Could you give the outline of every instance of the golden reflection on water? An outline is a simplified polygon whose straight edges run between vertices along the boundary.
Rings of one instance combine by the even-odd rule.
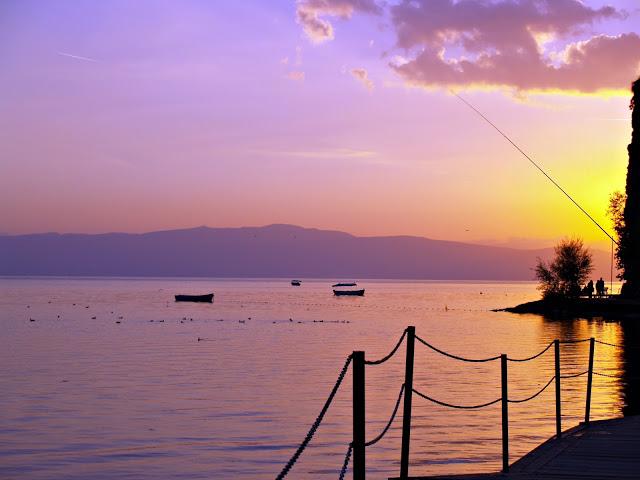
[[[638,393],[629,377],[638,376],[637,340],[636,326],[601,319],[564,321],[489,311],[536,298],[535,284],[523,283],[361,282],[367,291],[364,298],[333,298],[328,281],[304,281],[302,287],[292,288],[287,280],[259,281],[182,280],[174,279],[120,280],[23,279],[1,281],[0,314],[4,332],[0,339],[0,476],[41,479],[66,478],[256,478],[273,477],[287,461],[315,419],[349,352],[364,349],[369,360],[382,357],[392,348],[406,325],[414,324],[418,335],[441,349],[466,357],[481,358],[504,353],[512,357],[528,357],[540,351],[556,338],[567,340],[594,337],[608,343],[626,345],[626,350],[596,344],[594,371],[619,378],[594,376],[591,417],[596,420],[638,411]],[[412,417],[411,474],[426,474],[490,471],[501,468],[500,404],[475,411],[449,410],[414,396]],[[470,364],[444,357],[417,343],[414,388],[445,402],[468,405],[500,398],[500,362]],[[351,436],[351,375],[349,371],[330,409],[311,444],[292,471],[292,478],[336,478]],[[531,402],[509,405],[511,461],[515,460],[555,433],[555,398],[553,385]],[[387,423],[404,377],[404,346],[389,362],[366,369],[367,439],[375,437]],[[554,375],[554,348],[528,363],[508,363],[510,399],[528,398]],[[372,479],[398,474],[402,406],[398,418],[382,441],[367,450],[368,473]],[[576,425],[584,417],[586,376],[561,380],[563,429]],[[561,367],[563,376],[587,370],[589,343],[562,344]],[[174,304],[171,296],[176,292],[216,292],[214,305]]]

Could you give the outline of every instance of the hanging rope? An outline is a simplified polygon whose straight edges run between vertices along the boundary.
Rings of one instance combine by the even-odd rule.
[[[560,340],[559,343],[562,344],[574,344],[588,342],[591,340],[588,338],[586,339],[576,339]]]
[[[370,441],[365,443],[365,447],[367,447],[375,444],[382,439],[387,432],[394,420],[400,404],[400,401],[403,395],[405,386],[404,383],[401,387],[400,392],[393,411],[391,416],[387,424],[381,433],[377,437]]]
[[[544,354],[553,344],[555,342],[550,342],[541,352],[537,354],[527,358],[518,359],[507,357],[508,362],[509,361],[516,362],[526,362],[537,358]]]
[[[560,378],[563,379],[567,379],[579,377],[588,373],[588,370],[575,374],[571,374],[561,375]]]
[[[396,352],[402,343],[406,335],[407,331],[406,329],[405,329],[399,340],[396,345],[388,355],[379,360],[371,361],[369,361],[365,360],[364,364],[369,365],[378,365],[383,363],[390,359]]]
[[[524,403],[534,399],[546,390],[553,381],[555,378],[555,376],[552,376],[551,378],[538,392],[531,396],[524,399],[514,400],[510,399],[506,400],[510,403]]]
[[[419,396],[427,400],[442,406],[457,409],[477,409],[487,407],[496,403],[500,402],[503,398],[499,398],[493,401],[482,404],[468,406],[451,404],[441,401],[437,400],[422,393],[414,389],[413,388],[413,392]]]
[[[353,447],[352,443],[350,443],[348,447],[342,467],[340,472],[339,479],[340,480],[344,480],[348,465],[351,455]]]
[[[337,392],[340,385],[346,373],[348,367],[352,359],[352,355],[349,355],[340,373],[336,382],[323,407],[309,431],[296,451],[276,478],[277,480],[281,480],[285,477],[296,462],[309,443],[323,419],[324,416]]]
[[[612,347],[616,348],[631,349],[636,349],[640,348],[640,346],[636,345],[627,345],[627,346],[619,344],[615,344],[602,341],[595,339],[595,343]]]
[[[498,356],[482,359],[471,359],[462,357],[448,353],[430,344],[424,340],[417,336],[414,336],[417,340],[429,348],[441,354],[450,358],[466,362],[479,363],[487,362],[497,360],[501,358],[498,354]]]

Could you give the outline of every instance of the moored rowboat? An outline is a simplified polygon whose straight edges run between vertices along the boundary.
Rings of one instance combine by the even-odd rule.
[[[364,296],[365,289],[353,290],[337,290],[333,290],[335,296]]]
[[[201,295],[175,295],[175,302],[201,302],[212,303],[214,295],[213,292],[209,294]]]

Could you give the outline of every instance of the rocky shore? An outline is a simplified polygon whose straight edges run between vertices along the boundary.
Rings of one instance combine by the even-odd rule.
[[[625,299],[618,296],[609,296],[607,297],[595,297],[591,298],[583,297],[573,299],[555,300],[539,300],[525,303],[512,307],[493,310],[524,314],[537,314],[549,316],[576,317],[574,316],[593,317],[597,316],[608,318],[640,318],[640,300],[632,299]]]

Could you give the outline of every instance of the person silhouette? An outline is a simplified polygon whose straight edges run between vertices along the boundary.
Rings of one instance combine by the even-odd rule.
[[[586,292],[589,298],[592,298],[594,290],[594,284],[592,280],[589,280],[589,281],[586,287]]]

